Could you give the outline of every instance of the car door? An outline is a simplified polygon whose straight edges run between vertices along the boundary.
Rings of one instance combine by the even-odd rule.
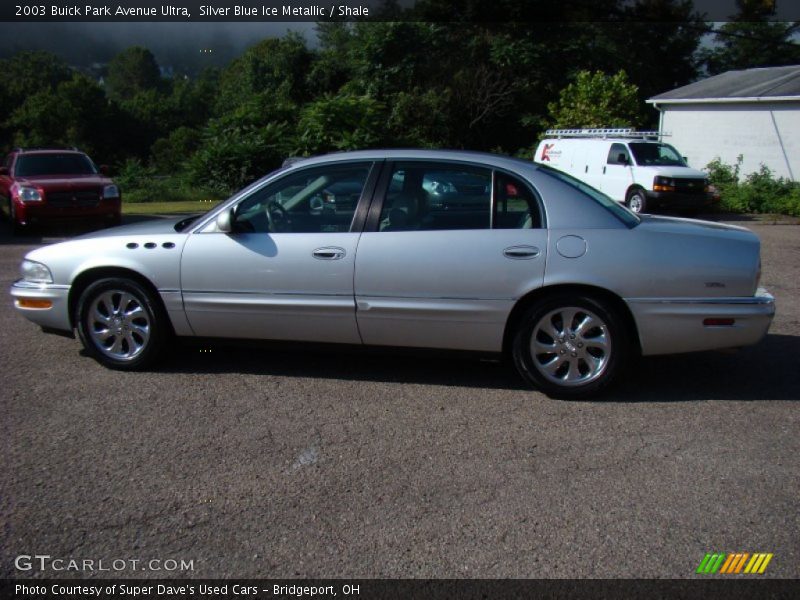
[[[633,182],[632,165],[630,154],[625,144],[619,143],[613,143],[610,147],[604,168],[601,191],[610,197],[620,202],[625,201],[627,191]]]
[[[363,220],[356,224],[359,205],[368,202],[375,183],[377,162],[339,162],[292,171],[279,179],[253,191],[235,206],[231,233],[220,232],[213,224],[190,236],[184,248],[181,263],[181,284],[185,312],[195,334],[200,336],[352,343],[360,343],[355,317],[353,283],[356,248]]]
[[[542,284],[548,235],[543,227],[540,203],[531,188],[515,176],[470,164],[423,161],[406,161],[386,165],[356,255],[355,289],[358,327],[365,344],[489,351],[501,351],[505,322],[517,298]]]

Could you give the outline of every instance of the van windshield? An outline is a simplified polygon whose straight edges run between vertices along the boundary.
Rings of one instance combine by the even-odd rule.
[[[675,148],[667,144],[659,143],[653,143],[631,142],[629,145],[638,166],[687,166],[685,162]]]

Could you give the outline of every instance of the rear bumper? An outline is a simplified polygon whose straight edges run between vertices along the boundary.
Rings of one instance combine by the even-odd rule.
[[[47,284],[36,284],[20,280],[12,285],[10,292],[14,300],[16,310],[28,319],[44,328],[68,332],[72,331],[69,315],[68,299],[70,287],[65,285]],[[50,306],[46,308],[25,308],[26,300],[42,301],[49,302]]]
[[[663,192],[645,191],[647,202],[650,207],[662,207],[683,208],[690,209],[707,207],[713,202],[714,197],[711,193],[692,194],[677,192]]]
[[[759,289],[753,297],[713,298],[631,298],[626,300],[637,326],[643,355],[655,355],[740,347],[756,344],[766,335],[775,313],[774,297],[763,288]],[[720,319],[734,319],[733,325],[717,326],[703,325],[704,319]]]

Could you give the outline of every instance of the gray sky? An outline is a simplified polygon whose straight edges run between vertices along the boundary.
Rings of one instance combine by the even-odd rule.
[[[153,51],[160,65],[196,71],[207,65],[222,66],[248,46],[264,38],[284,35],[288,31],[295,31],[303,35],[311,47],[316,43],[314,23],[302,22],[277,23],[267,22],[226,22],[206,23],[202,22],[112,23],[43,23],[0,23],[0,57],[5,58],[20,50],[46,50],[61,56],[70,64],[76,66],[88,66],[95,62],[106,62],[120,50],[133,45],[142,45]],[[212,52],[200,52],[208,48]]]

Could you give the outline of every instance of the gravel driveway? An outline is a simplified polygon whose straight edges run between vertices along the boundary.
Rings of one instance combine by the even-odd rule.
[[[691,577],[706,552],[774,552],[765,577],[800,578],[800,226],[746,223],[763,239],[763,282],[777,298],[778,312],[769,336],[760,345],[734,353],[713,353],[646,359],[607,402],[556,401],[525,388],[509,365],[434,355],[418,357],[325,350],[190,347],[179,349],[158,371],[136,374],[108,371],[80,353],[78,341],[46,335],[14,312],[8,295],[0,310],[1,409],[0,512],[0,577],[60,576],[68,573],[15,570],[15,556],[41,554],[67,559],[126,560],[122,576],[265,577]],[[24,253],[42,240],[15,240],[0,232],[0,279],[8,289]],[[142,569],[150,560],[192,561],[189,572]]]

